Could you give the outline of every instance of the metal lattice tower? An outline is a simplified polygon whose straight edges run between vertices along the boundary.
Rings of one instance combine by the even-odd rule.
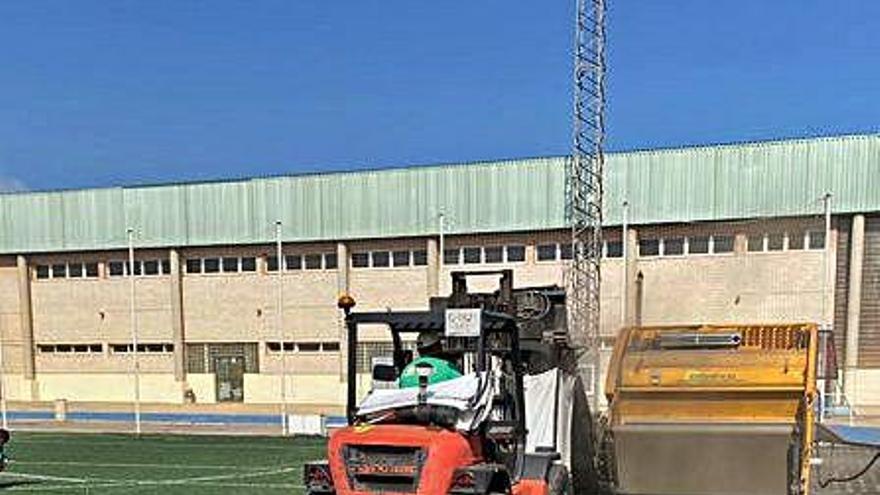
[[[568,166],[566,190],[566,219],[571,227],[573,258],[567,277],[567,299],[569,307],[569,326],[572,343],[577,351],[577,363],[581,377],[592,382],[593,395],[592,406],[595,412],[599,403],[600,363],[600,267],[602,247],[602,221],[604,121],[605,97],[604,87],[605,69],[605,0],[577,0],[574,71],[573,147]]]

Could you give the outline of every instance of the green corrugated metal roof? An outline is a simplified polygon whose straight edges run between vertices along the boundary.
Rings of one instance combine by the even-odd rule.
[[[445,212],[449,233],[498,232],[564,228],[565,159],[557,157],[479,163],[173,185],[9,194],[0,195],[0,253],[112,249],[126,246],[126,226],[136,227],[139,246],[181,246],[272,242],[275,219],[283,220],[285,241],[304,241],[427,235],[437,232],[437,213]],[[822,210],[818,200],[826,191],[833,193],[834,212],[880,211],[880,135],[851,136],[616,153],[607,158],[606,223],[619,224],[623,198],[629,200],[631,221],[636,224],[685,222],[815,214]]]

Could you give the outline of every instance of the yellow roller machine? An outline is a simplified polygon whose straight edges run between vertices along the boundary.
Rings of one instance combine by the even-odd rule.
[[[606,393],[609,406],[605,430],[604,467],[616,493],[646,495],[808,495],[810,462],[814,433],[814,404],[817,399],[816,378],[819,334],[815,324],[782,324],[778,325],[719,325],[624,328],[617,342],[607,376]]]

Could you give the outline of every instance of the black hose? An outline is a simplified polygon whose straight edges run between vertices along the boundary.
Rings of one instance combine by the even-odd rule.
[[[880,458],[880,453],[874,454],[874,456],[863,469],[853,475],[841,478],[830,478],[819,482],[821,488],[825,488],[832,483],[847,483],[855,480],[867,473],[867,472]]]

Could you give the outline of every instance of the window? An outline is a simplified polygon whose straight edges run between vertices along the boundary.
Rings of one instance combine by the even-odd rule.
[[[556,260],[557,256],[557,244],[543,244],[537,246],[537,261],[552,261]]]
[[[143,271],[145,275],[158,275],[160,272],[160,265],[158,260],[150,260],[148,261],[144,261],[143,266]]]
[[[289,271],[294,270],[302,270],[302,255],[285,255],[285,269]]]
[[[621,258],[623,255],[623,246],[622,242],[618,241],[608,241],[606,244],[606,257],[611,258]]]
[[[355,252],[357,253],[352,253],[351,258],[352,267],[357,268],[365,268],[369,266],[369,253],[363,252]]]
[[[139,343],[137,347],[137,353],[160,354],[174,353],[174,345],[170,343]],[[132,344],[111,344],[110,347],[112,353],[122,354],[123,353],[130,353],[132,349]]]
[[[770,251],[779,251],[783,250],[784,246],[784,234],[780,233],[769,234],[767,240],[767,249]]]
[[[85,264],[85,276],[89,278],[97,278],[99,273],[98,266],[98,262],[91,262]]]
[[[805,236],[804,232],[795,232],[793,233],[789,233],[788,239],[789,239],[788,249],[793,250],[800,250],[804,249],[804,240]]]
[[[68,276],[72,278],[82,278],[84,274],[84,267],[82,263],[69,263],[68,266]]]
[[[243,257],[240,261],[240,268],[242,272],[256,272],[256,257]]]
[[[712,252],[716,254],[727,253],[732,253],[734,250],[734,237],[729,235],[718,235],[712,237]]]
[[[46,279],[50,278],[50,267],[47,265],[36,265],[36,279]]]
[[[101,344],[91,344],[87,347],[89,347],[89,352],[95,353],[99,353],[103,352],[103,345]]]
[[[307,254],[304,258],[305,265],[305,269],[312,270],[321,269],[323,256],[320,254]]]
[[[573,245],[567,242],[559,244],[559,251],[560,259],[565,260],[569,260],[573,259]]]
[[[503,250],[502,246],[488,246],[484,248],[484,255],[486,263],[501,263],[503,260]],[[466,254],[465,262],[468,262]]]
[[[339,342],[326,342],[322,343],[322,351],[327,352],[339,352],[340,350],[340,346]]]
[[[386,267],[390,266],[390,255],[388,251],[371,251],[372,263],[372,267]]]
[[[392,254],[392,262],[395,267],[406,267],[410,265],[410,259],[411,255],[410,251],[394,251]]]
[[[103,352],[103,344],[38,344],[37,349],[39,353],[44,354],[58,353],[69,354],[73,353],[78,354],[98,354]]]
[[[511,263],[516,262],[525,262],[525,246],[521,245],[507,245],[506,248],[506,258],[507,262]]]
[[[136,277],[142,275],[142,262],[138,260],[135,260],[133,264],[133,273]],[[126,267],[127,267],[131,264],[130,263],[126,263]],[[127,275],[131,272],[127,271],[126,270],[126,275]]]
[[[464,264],[475,264],[481,262],[481,247],[464,247],[463,250]]]
[[[125,264],[120,261],[112,261],[108,263],[109,269],[109,276],[123,276],[125,273]]]
[[[809,241],[808,242],[809,249],[824,249],[826,241],[825,240],[825,231],[809,231],[808,234]]]
[[[456,248],[457,249],[445,249],[443,255],[443,264],[448,265],[456,265],[460,263],[460,250]]]
[[[695,236],[688,238],[688,254],[709,254],[709,248],[710,238],[707,236]]]
[[[203,273],[218,273],[220,270],[220,258],[205,258],[203,261]]]
[[[656,239],[639,239],[639,256],[655,256],[659,255],[660,240]]]
[[[283,345],[283,350],[286,352],[291,352],[295,350],[295,343],[291,342],[284,342]]]
[[[412,252],[413,262],[413,266],[427,266],[428,262],[427,250],[417,250]]]
[[[748,241],[747,248],[749,252],[757,252],[764,251],[764,235],[748,235]]]
[[[231,273],[238,272],[239,263],[239,259],[235,257],[223,257],[222,260],[222,271],[224,272]]]
[[[167,275],[171,274],[171,265],[170,260],[166,259],[162,259],[161,262],[162,273]]]
[[[323,255],[324,261],[324,268],[329,270],[332,269],[337,269],[338,265],[338,257],[336,253],[326,253]]]
[[[52,278],[65,278],[67,275],[67,264],[53,264],[52,267]]]
[[[663,244],[664,249],[663,254],[666,256],[684,255],[684,239],[680,237],[675,238],[670,238],[664,239]]]
[[[304,342],[297,344],[297,350],[300,352],[317,352],[321,350],[321,344],[317,342]]]
[[[266,268],[268,272],[274,272],[278,270],[278,258],[275,256],[267,256],[266,259]]]
[[[202,268],[201,259],[186,259],[186,272],[191,274],[196,273],[202,273]],[[112,262],[111,264],[111,275],[112,273]]]
[[[268,351],[273,352],[280,352],[281,350],[281,346],[280,342],[267,342],[266,344]]]

